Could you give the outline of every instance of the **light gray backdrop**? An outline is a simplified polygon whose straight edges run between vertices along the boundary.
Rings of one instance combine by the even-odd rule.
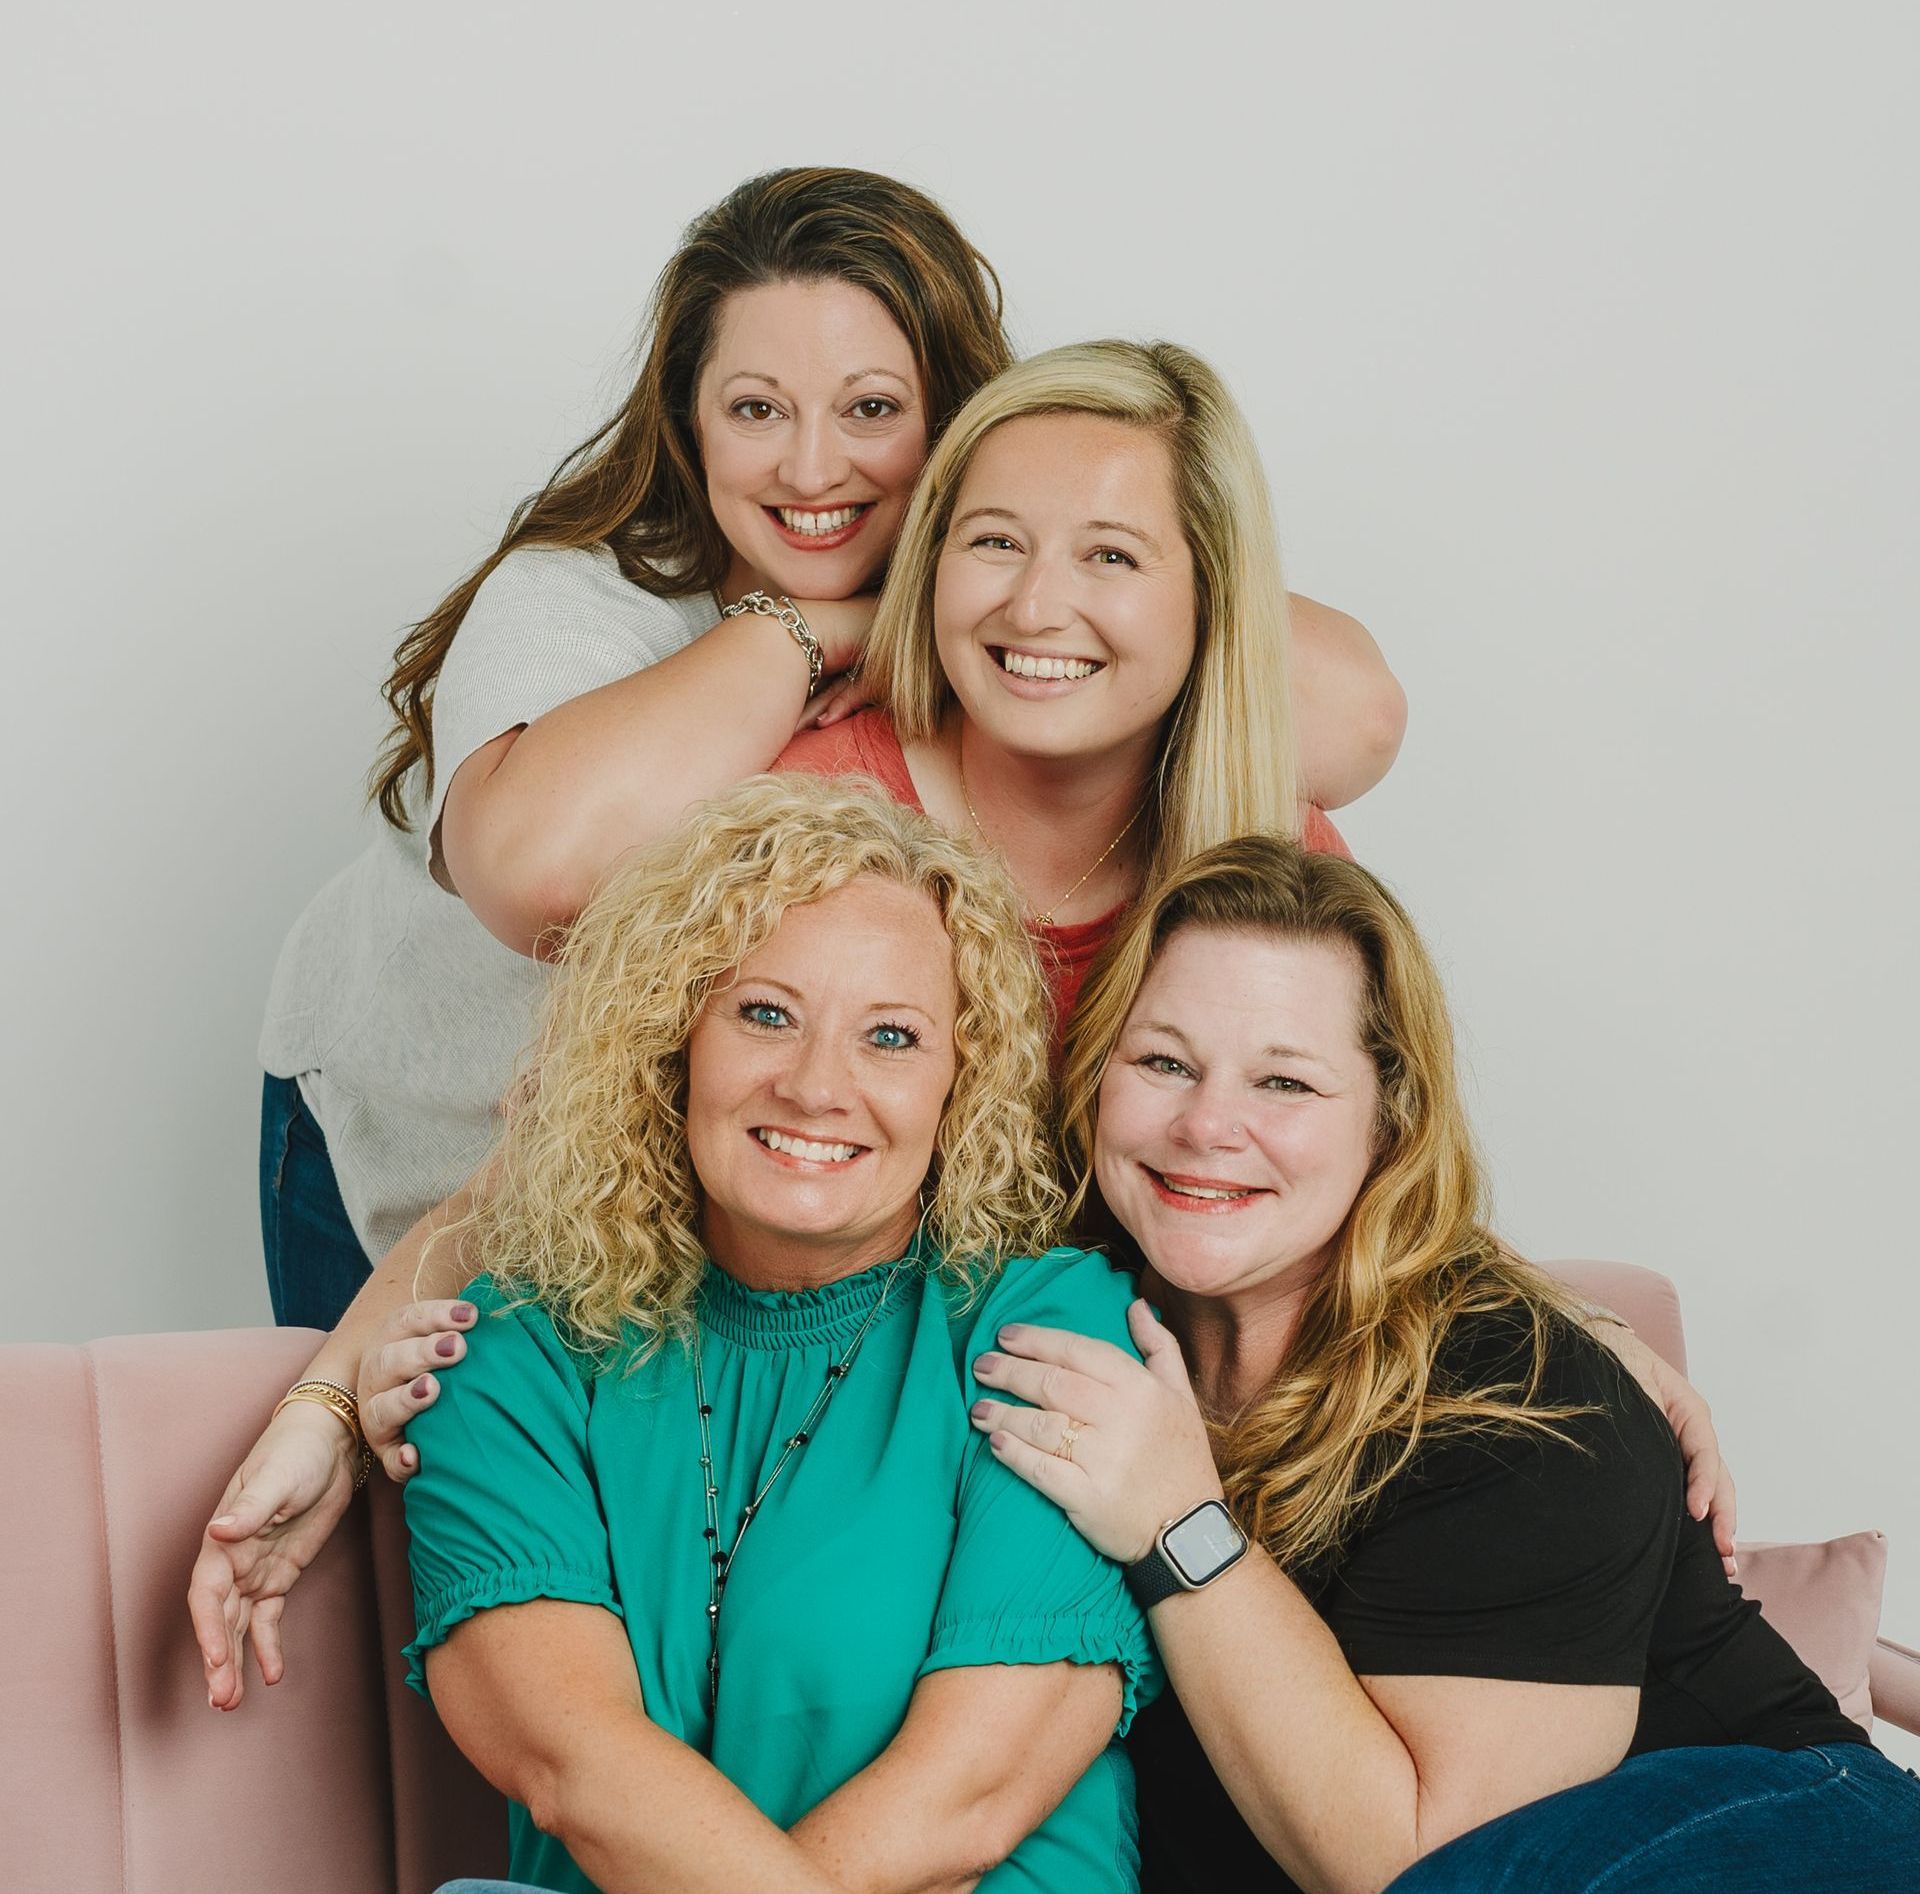
[[[1815,1537],[1877,1523],[1895,1536],[1888,1628],[1920,1640],[1910,1391],[1920,1313],[1913,1227],[1915,532],[1914,12],[1905,6],[967,7],[342,6],[286,11],[184,0],[164,9],[40,10],[11,35],[1,130],[8,182],[5,777],[9,910],[0,963],[13,1002],[4,1115],[10,1335],[40,1339],[266,1320],[255,1211],[258,1013],[283,930],[365,833],[358,786],[383,722],[375,698],[396,633],[492,544],[506,513],[619,392],[642,298],[684,220],[745,174],[782,162],[843,160],[898,172],[941,195],[1002,270],[1023,347],[1106,333],[1179,338],[1215,359],[1243,395],[1268,455],[1293,582],[1369,623],[1410,691],[1411,732],[1393,777],[1342,824],[1428,927],[1451,974],[1507,1232],[1531,1252],[1640,1258],[1676,1275],[1754,1536]]]

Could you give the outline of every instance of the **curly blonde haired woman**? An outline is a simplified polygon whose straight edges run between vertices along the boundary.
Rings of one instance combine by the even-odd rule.
[[[1196,856],[1138,909],[1089,983],[1068,1052],[1064,1127],[1081,1187],[1150,1296],[1129,1313],[1141,1359],[1103,1341],[1020,1326],[975,1371],[996,1393],[975,1414],[1001,1460],[1054,1499],[1147,1603],[1173,1688],[1138,1725],[1144,1883],[1154,1890],[1404,1890],[1404,1894],[1670,1894],[1671,1889],[1891,1889],[1920,1857],[1920,1785],[1887,1761],[1727,1577],[1707,1521],[1687,1511],[1680,1455],[1658,1411],[1585,1328],[1572,1297],[1498,1244],[1458,1089],[1443,985],[1410,919],[1365,869],[1249,837]]]
[[[1099,1256],[1046,1247],[1061,1207],[1044,1124],[1048,1063],[1039,975],[1003,875],[919,816],[838,784],[788,777],[755,781],[700,812],[687,833],[619,870],[572,931],[545,1016],[534,1077],[463,1240],[484,1265],[465,1365],[415,1427],[423,1468],[407,1488],[418,1632],[409,1654],[457,1742],[513,1800],[513,1874],[537,1887],[1126,1889],[1135,1885],[1131,1779],[1114,1739],[1154,1686],[1150,1642],[1116,1568],[998,1463],[969,1425],[970,1358],[1007,1321],[1067,1322],[1124,1343],[1128,1285]]]

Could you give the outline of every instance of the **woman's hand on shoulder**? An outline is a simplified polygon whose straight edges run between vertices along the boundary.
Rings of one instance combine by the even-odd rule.
[[[1013,1324],[999,1331],[1000,1351],[977,1358],[974,1375],[983,1384],[1030,1405],[983,1398],[972,1410],[973,1425],[989,1435],[992,1451],[1010,1470],[1059,1505],[1095,1550],[1125,1565],[1144,1557],[1165,1525],[1205,1500],[1223,1497],[1205,1422],[1191,1387],[1178,1341],[1140,1298],[1128,1308],[1129,1329],[1144,1362],[1108,1343],[1058,1329]]]
[[[275,1415],[229,1483],[208,1526],[190,1578],[188,1607],[203,1658],[210,1708],[235,1709],[244,1698],[244,1655],[250,1637],[261,1681],[271,1686],[285,1673],[279,1624],[287,1593],[335,1529],[353,1494],[356,1457],[352,1437],[339,1418],[314,1402],[293,1402]]]
[[[1728,1577],[1734,1579],[1737,1499],[1732,1471],[1722,1458],[1708,1402],[1690,1382],[1627,1326],[1614,1320],[1594,1319],[1587,1324],[1590,1333],[1616,1355],[1669,1422],[1686,1465],[1686,1503],[1693,1519],[1708,1519]]]
[[[405,1424],[436,1401],[439,1389],[436,1373],[455,1366],[467,1352],[464,1331],[473,1328],[479,1312],[471,1301],[443,1299],[413,1302],[395,1311],[363,1353],[356,1379],[356,1397],[366,1442],[391,1480],[402,1485],[419,1469],[418,1450],[404,1439]]]

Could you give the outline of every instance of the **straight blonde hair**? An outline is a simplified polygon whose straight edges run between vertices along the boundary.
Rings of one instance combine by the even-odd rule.
[[[1193,666],[1169,717],[1159,759],[1148,881],[1213,843],[1247,832],[1300,833],[1300,782],[1291,701],[1287,603],[1266,477],[1249,426],[1229,391],[1208,364],[1174,344],[1104,340],[1055,348],[1005,369],[961,407],[927,463],[909,507],[877,611],[862,670],[902,741],[928,741],[955,700],[936,650],[933,627],[934,580],[965,476],[985,438],[1011,420],[1047,414],[1093,415],[1138,428],[1166,443],[1196,582],[1196,645]]]
[[[1310,1290],[1291,1346],[1275,1380],[1247,1411],[1213,1426],[1215,1455],[1236,1517],[1282,1565],[1298,1572],[1339,1551],[1385,1486],[1430,1433],[1525,1427],[1550,1432],[1579,1409],[1542,1405],[1537,1396],[1549,1341],[1580,1313],[1578,1299],[1505,1248],[1489,1231],[1486,1185],[1458,1088],[1452,1030],[1442,982],[1412,922],[1385,886],[1360,865],[1271,837],[1239,837],[1191,859],[1133,908],[1091,971],[1066,1036],[1061,1133],[1072,1187],[1068,1214],[1139,1260],[1100,1199],[1093,1168],[1100,1085],[1140,989],[1167,943],[1189,928],[1345,946],[1363,970],[1359,1041],[1373,1063],[1379,1089],[1376,1159],[1336,1240],[1334,1258]],[[1436,1374],[1438,1356],[1457,1321],[1498,1312],[1512,1322],[1514,1373],[1497,1382],[1461,1387]]]
[[[542,1304],[572,1344],[596,1356],[638,1362],[686,1328],[707,1258],[700,1236],[701,1190],[691,1162],[685,1122],[689,1038],[717,985],[773,935],[785,913],[869,875],[929,895],[939,910],[952,951],[958,1005],[954,1027],[955,1079],[940,1121],[921,1226],[953,1283],[969,1292],[1013,1255],[1042,1253],[1054,1240],[1062,1203],[1049,1132],[1051,1091],[1043,979],[1005,871],[916,812],[848,782],[785,774],[757,777],[695,810],[682,831],[623,860],[569,931],[544,1008],[530,1069],[497,1152],[486,1197],[435,1240],[467,1233],[469,1249],[509,1296]]]

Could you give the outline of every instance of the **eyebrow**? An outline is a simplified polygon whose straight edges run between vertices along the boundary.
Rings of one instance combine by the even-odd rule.
[[[1117,521],[1090,519],[1082,523],[1081,530],[1101,532],[1118,532],[1133,537],[1157,554],[1162,550],[1158,541],[1140,527]],[[951,530],[956,531],[974,519],[989,518],[1017,521],[1018,516],[1008,509],[990,506],[972,508],[954,520]]]
[[[842,390],[872,377],[883,377],[909,389],[911,385],[908,380],[893,370],[877,367],[857,370],[847,375],[841,383]],[[778,377],[762,371],[750,370],[738,370],[726,377],[720,385],[724,388],[739,380],[745,379],[759,382],[776,389],[782,389],[783,385]]]
[[[1255,1057],[1262,1059],[1304,1060],[1329,1067],[1331,1063],[1322,1055],[1305,1048],[1275,1044],[1263,1047]],[[1162,1033],[1176,1040],[1191,1051],[1192,1043],[1181,1030],[1170,1022],[1151,1020],[1133,1021],[1133,1030]]]
[[[921,1004],[908,1000],[882,1000],[869,1003],[867,1012],[913,1012],[930,1021],[937,1017]],[[800,990],[780,980],[765,976],[755,976],[750,979],[736,978],[730,987],[724,990],[730,992],[740,984],[755,984],[770,988],[797,1000],[802,1000],[806,997]]]

